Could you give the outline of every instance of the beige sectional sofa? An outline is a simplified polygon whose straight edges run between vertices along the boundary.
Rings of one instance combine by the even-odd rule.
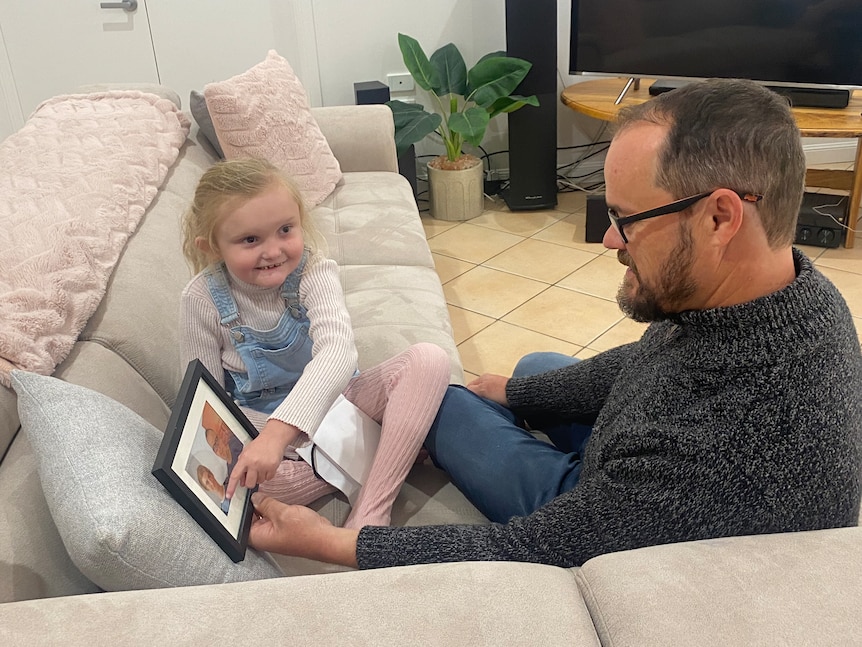
[[[312,645],[355,644],[535,645],[861,644],[862,536],[856,528],[662,546],[602,556],[577,569],[510,563],[460,563],[353,572],[308,561],[275,557],[286,577],[254,581],[104,593],[73,564],[48,508],[28,434],[20,429],[15,392],[0,387],[0,645],[176,645],[235,644],[242,641]],[[356,334],[361,366],[372,365],[416,341],[436,342],[451,355],[453,383],[463,379],[446,307],[409,184],[397,172],[391,114],[382,106],[319,107],[313,112],[345,174],[334,193],[312,212],[339,267]],[[125,249],[102,300],[70,354],[53,375],[104,394],[131,409],[158,429],[165,428],[181,377],[176,357],[178,299],[190,273],[180,254],[178,222],[200,175],[217,157],[194,127],[164,184]],[[393,524],[487,523],[431,462],[414,467],[395,505]],[[348,511],[342,499],[330,496],[315,507],[338,524]]]

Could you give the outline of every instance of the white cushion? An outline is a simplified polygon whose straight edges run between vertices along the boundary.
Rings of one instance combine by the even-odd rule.
[[[249,549],[243,562],[235,564],[150,474],[163,433],[126,407],[100,393],[50,377],[22,371],[12,371],[12,384],[17,394],[21,424],[37,456],[39,476],[48,506],[70,558],[84,575],[103,590],[125,590],[253,580],[283,575],[269,556]]]

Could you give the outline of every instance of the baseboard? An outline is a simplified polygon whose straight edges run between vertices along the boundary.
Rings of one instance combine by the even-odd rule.
[[[808,165],[838,163],[854,163],[856,152],[856,139],[831,139],[826,141],[822,138],[803,138],[803,149]]]

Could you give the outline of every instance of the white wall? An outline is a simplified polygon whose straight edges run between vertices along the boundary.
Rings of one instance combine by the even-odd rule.
[[[12,73],[8,58],[2,29],[0,29],[0,141],[22,126],[23,120]]]
[[[322,103],[326,105],[354,103],[353,82],[378,80],[386,84],[387,74],[406,72],[397,43],[397,34],[401,32],[416,38],[429,56],[433,51],[449,42],[456,43],[469,68],[485,53],[506,48],[505,27],[505,0],[365,0],[361,2],[342,0],[315,0],[313,10]],[[574,112],[558,103],[558,145],[563,146],[586,143],[599,132],[602,124]],[[568,75],[570,2],[559,0],[558,5],[558,91],[578,80]],[[489,127],[483,147],[489,152],[507,149],[506,116],[494,120]],[[492,158],[496,167],[506,167],[505,155]],[[420,147],[419,153],[435,152],[434,145]],[[568,161],[576,153],[560,153],[560,161]],[[421,90],[417,93],[417,101],[427,104]]]
[[[169,0],[147,0],[147,10],[159,71],[160,82],[176,90],[187,107],[190,90],[202,90],[207,83],[226,79],[243,72],[264,59],[269,49],[274,49],[289,62],[303,84],[312,105],[321,105],[320,82],[317,60],[312,0]]]
[[[354,82],[376,80],[387,82],[387,74],[405,71],[397,43],[398,31],[415,37],[428,53],[451,41],[459,47],[469,67],[485,53],[505,48],[505,0],[261,0],[145,0],[157,59],[159,80],[177,91],[186,105],[189,90],[241,72],[262,59],[271,46],[290,61],[307,90],[312,105],[352,104]],[[0,25],[0,139],[21,126],[24,116],[14,74],[3,38],[3,29],[15,30],[16,25]],[[558,146],[563,147],[591,142],[602,134],[603,123],[576,113],[557,103]],[[583,78],[568,75],[570,0],[558,0],[558,91]],[[853,160],[853,141],[819,139],[805,142],[816,162]],[[489,152],[507,149],[505,115],[491,122],[483,147]],[[15,6],[25,7],[33,15],[52,5],[48,0],[16,1]],[[579,151],[558,153],[561,164],[577,158]],[[52,54],[40,45],[46,56],[38,64],[57,66]],[[492,157],[495,168],[506,168],[506,155]],[[600,156],[585,163],[587,170],[601,166]],[[441,152],[434,144],[425,144],[420,153]],[[87,7],[98,7],[98,0],[87,0]]]
[[[343,0],[317,0],[314,4],[314,23],[323,102],[327,105],[353,103],[353,82],[375,80],[386,82],[387,73],[406,72],[397,43],[397,34],[401,32],[416,38],[428,55],[450,41],[457,45],[469,67],[488,51],[505,48],[503,0],[369,0],[354,2]]]

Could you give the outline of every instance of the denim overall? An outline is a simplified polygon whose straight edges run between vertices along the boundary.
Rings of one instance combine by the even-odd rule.
[[[281,295],[285,302],[285,310],[276,326],[272,330],[261,331],[242,325],[232,325],[239,317],[238,307],[229,287],[226,269],[223,262],[206,269],[205,276],[210,293],[218,310],[221,324],[229,327],[232,341],[246,368],[246,372],[225,370],[225,387],[238,404],[266,414],[271,414],[296,384],[303,370],[312,358],[312,341],[309,335],[310,324],[306,309],[299,301],[299,285],[302,272],[306,264],[308,253],[306,248],[298,267],[287,278],[281,287]]]

